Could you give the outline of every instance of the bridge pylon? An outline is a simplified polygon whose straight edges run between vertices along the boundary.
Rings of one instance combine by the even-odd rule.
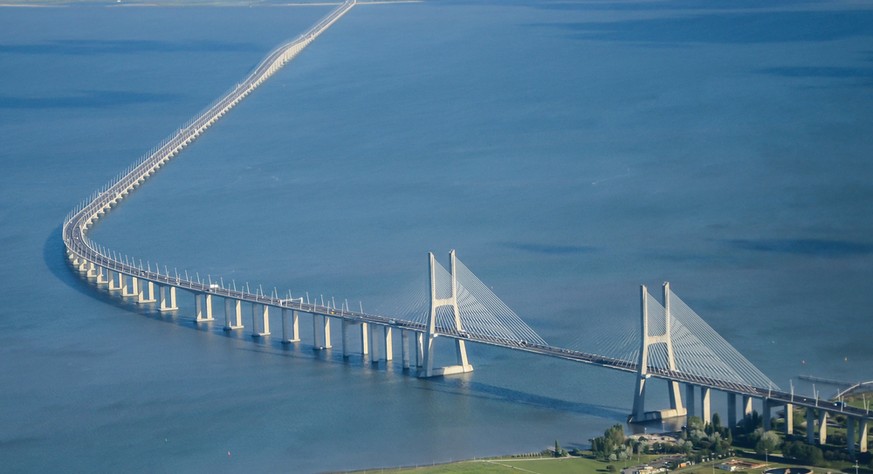
[[[470,372],[474,369],[468,361],[465,344],[465,340],[455,339],[457,364],[437,368],[433,367],[435,356],[435,341],[439,334],[436,327],[438,309],[442,307],[448,307],[452,310],[454,330],[459,334],[464,334],[458,303],[458,298],[456,270],[456,256],[453,249],[450,253],[450,267],[451,287],[449,296],[442,298],[437,297],[436,271],[436,264],[434,254],[429,251],[429,285],[430,305],[427,323],[427,332],[422,342],[423,346],[423,366],[419,371],[418,376],[424,378]]]
[[[682,403],[679,383],[675,381],[668,381],[668,391],[670,408],[646,412],[645,407],[646,385],[650,376],[648,372],[649,364],[649,352],[651,347],[661,344],[666,348],[666,354],[667,369],[672,371],[676,369],[671,333],[670,291],[669,282],[665,282],[663,286],[664,316],[664,333],[653,335],[649,333],[648,291],[645,285],[641,285],[641,347],[639,355],[636,388],[634,395],[633,413],[629,417],[628,422],[636,423],[685,416],[687,412]]]

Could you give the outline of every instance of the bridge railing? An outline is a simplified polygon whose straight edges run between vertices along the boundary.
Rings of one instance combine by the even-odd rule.
[[[87,229],[111,203],[122,199],[123,195],[154,172],[161,162],[177,153],[207,127],[210,121],[215,119],[250,92],[256,86],[255,82],[269,76],[270,69],[277,65],[283,54],[298,45],[309,41],[334,22],[354,5],[354,0],[345,2],[304,33],[275,49],[248,75],[243,83],[239,83],[187,122],[176,132],[164,139],[150,150],[79,204],[65,217],[62,229],[62,236],[67,248],[83,257],[98,257],[102,262],[116,259],[104,247],[95,244],[85,236]],[[137,269],[116,260],[119,270],[135,273]],[[73,234],[70,230],[72,225],[79,228],[75,235],[80,236],[77,242],[73,242]],[[248,84],[247,88],[243,89],[242,84]]]

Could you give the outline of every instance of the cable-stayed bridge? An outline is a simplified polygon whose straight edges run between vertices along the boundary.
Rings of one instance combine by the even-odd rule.
[[[250,308],[253,336],[270,337],[271,310],[281,313],[282,342],[300,343],[299,315],[311,317],[315,348],[332,349],[331,322],[340,323],[343,356],[350,356],[352,336],[360,335],[360,352],[374,361],[394,359],[394,332],[399,332],[403,368],[424,378],[470,372],[474,369],[467,355],[466,344],[475,343],[567,360],[635,374],[634,406],[629,420],[638,422],[699,414],[706,420],[711,417],[711,390],[726,392],[728,400],[728,423],[736,424],[736,396],[742,397],[743,414],[751,413],[753,400],[760,400],[765,426],[769,429],[772,407],[786,406],[787,430],[793,430],[793,405],[807,407],[807,426],[819,425],[818,442],[826,442],[828,414],[843,413],[849,421],[848,449],[866,451],[870,411],[784,392],[710,327],[665,285],[661,302],[641,287],[641,323],[638,329],[596,335],[599,343],[574,349],[550,345],[485,285],[451,252],[448,270],[429,253],[428,279],[398,300],[404,302],[375,313],[352,310],[347,303],[316,301],[273,292],[267,295],[262,289],[227,287],[223,280],[199,279],[119,254],[92,241],[87,234],[90,228],[134,190],[355,6],[355,0],[346,1],[297,38],[275,49],[242,81],[71,212],[64,221],[62,235],[70,262],[87,278],[111,292],[118,292],[143,304],[153,304],[161,311],[178,311],[177,294],[180,289],[194,295],[196,321],[204,324],[215,320],[213,306],[221,300],[224,304],[224,328],[229,331],[244,329],[243,307]],[[653,378],[666,382],[670,406],[655,411],[645,410],[646,393]],[[454,363],[443,365],[437,356],[439,339],[453,346]],[[809,429],[808,438],[813,443],[815,430]],[[685,385],[685,404],[679,385]],[[699,392],[699,410],[695,408]]]

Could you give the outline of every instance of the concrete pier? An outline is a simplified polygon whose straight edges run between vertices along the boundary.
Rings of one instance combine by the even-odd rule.
[[[762,401],[762,413],[761,413],[763,429],[767,431],[771,430],[772,405],[771,401],[767,398],[763,398]]]
[[[784,416],[786,427],[785,425],[785,430],[786,434],[790,435],[794,435],[794,419],[793,404],[789,403],[784,405],[785,413],[785,418]]]
[[[331,343],[330,322],[330,318],[326,316],[313,314],[312,316],[314,347],[317,349],[328,349],[332,348]]]
[[[869,423],[869,419],[858,419],[859,425],[859,431],[860,435],[859,440],[859,451],[862,453],[868,453],[868,441]]]
[[[753,401],[752,397],[743,394],[742,399],[743,414],[744,418],[753,414]]]
[[[242,317],[241,302],[242,301],[230,298],[225,298],[225,323],[224,330],[228,331],[243,328]]]
[[[695,398],[695,394],[694,385],[690,384],[685,384],[686,392],[685,396],[686,404],[686,426],[688,423],[691,417],[695,416],[696,407]]]
[[[827,411],[823,410],[820,410],[819,417],[819,444],[827,444],[827,424],[829,415]]]
[[[856,447],[856,432],[855,434],[856,420],[851,417],[846,417],[846,428],[847,450],[850,453],[854,454]]]
[[[126,297],[135,296],[139,297],[139,283],[137,277],[133,276],[129,276],[130,282],[128,286],[125,281],[125,284],[122,289],[122,295]]]
[[[401,349],[402,369],[409,369],[410,367],[409,332],[405,330],[401,330]]]
[[[108,275],[109,271],[107,268],[100,266],[102,267],[98,267],[96,279],[96,284],[106,284],[110,281]]]
[[[140,290],[137,296],[138,297],[137,302],[142,304],[147,303],[152,303],[156,302],[154,282],[147,280],[144,285],[140,285]]]
[[[380,326],[371,326],[369,331],[370,337],[370,361],[373,363],[377,363],[381,360],[382,356],[382,350],[380,342],[381,335]]]
[[[207,294],[197,293],[195,296],[195,313],[197,322],[205,322],[214,320],[212,313],[212,294]]]
[[[361,323],[361,337],[362,355],[366,357],[369,353],[369,327],[368,323]]]
[[[390,326],[385,326],[384,329],[383,339],[384,341],[384,361],[393,361],[393,328]]]
[[[711,389],[707,387],[700,387],[701,397],[701,405],[702,415],[701,417],[704,423],[710,423],[712,419],[711,412]]]
[[[252,304],[252,337],[262,337],[270,335],[269,318],[269,306],[264,304]]]
[[[341,336],[342,354],[343,358],[349,358],[349,334],[348,327],[352,324],[347,320],[342,318],[341,325]]]
[[[299,320],[298,311],[286,309],[282,308],[282,342],[287,343],[298,342],[300,341],[299,332]]]
[[[109,274],[110,274],[109,283],[108,287],[109,291],[120,291],[123,286],[123,281],[124,275],[119,272],[110,271]]]
[[[816,422],[814,410],[807,408],[806,411],[806,419],[807,443],[811,445],[815,444],[815,424]]]
[[[160,304],[159,311],[174,311],[178,309],[176,302],[176,286],[161,285],[159,293],[160,295]]]
[[[736,393],[727,392],[727,419],[728,427],[732,429],[737,427],[736,402]]]

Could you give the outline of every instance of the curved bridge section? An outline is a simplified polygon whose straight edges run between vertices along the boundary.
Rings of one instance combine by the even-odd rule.
[[[405,319],[350,310],[347,303],[338,308],[333,301],[319,303],[256,290],[228,288],[211,280],[206,281],[139,264],[108,250],[87,238],[89,229],[122,200],[349,11],[357,0],[347,0],[304,33],[274,50],[242,81],[67,215],[61,231],[69,262],[89,279],[138,302],[155,304],[160,311],[175,311],[177,289],[194,294],[197,322],[213,321],[213,300],[220,298],[224,301],[225,330],[243,329],[242,305],[250,306],[253,336],[270,335],[270,309],[282,311],[282,342],[300,342],[298,321],[299,313],[312,315],[314,346],[319,349],[331,348],[330,320],[341,322],[343,357],[348,356],[350,329],[359,331],[361,353],[373,362],[393,360],[393,331],[399,331],[404,369],[416,368],[418,375],[426,377],[473,371],[466,355],[466,342],[493,346],[638,374],[631,421],[646,421],[664,417],[701,415],[705,420],[710,418],[710,390],[727,393],[729,425],[736,424],[736,395],[742,396],[742,413],[751,414],[753,398],[760,400],[765,427],[769,428],[771,408],[785,406],[787,431],[792,431],[793,405],[805,407],[808,427],[818,422],[819,443],[827,442],[827,416],[838,413],[847,417],[848,449],[866,451],[868,424],[873,417],[867,407],[861,409],[781,391],[688,308],[665,285],[663,306],[642,290],[642,322],[639,351],[632,354],[605,355],[551,346],[529,327],[450,253],[451,266],[448,272],[430,257],[429,296],[415,300],[415,314]],[[644,409],[647,379],[661,379],[668,383],[671,407],[654,412]],[[457,365],[434,367],[434,351],[438,338],[456,345]],[[695,389],[700,392],[700,410],[695,411]],[[685,404],[678,384],[686,386]],[[633,338],[631,333],[604,337]],[[808,429],[809,442],[814,442],[814,430]]]

